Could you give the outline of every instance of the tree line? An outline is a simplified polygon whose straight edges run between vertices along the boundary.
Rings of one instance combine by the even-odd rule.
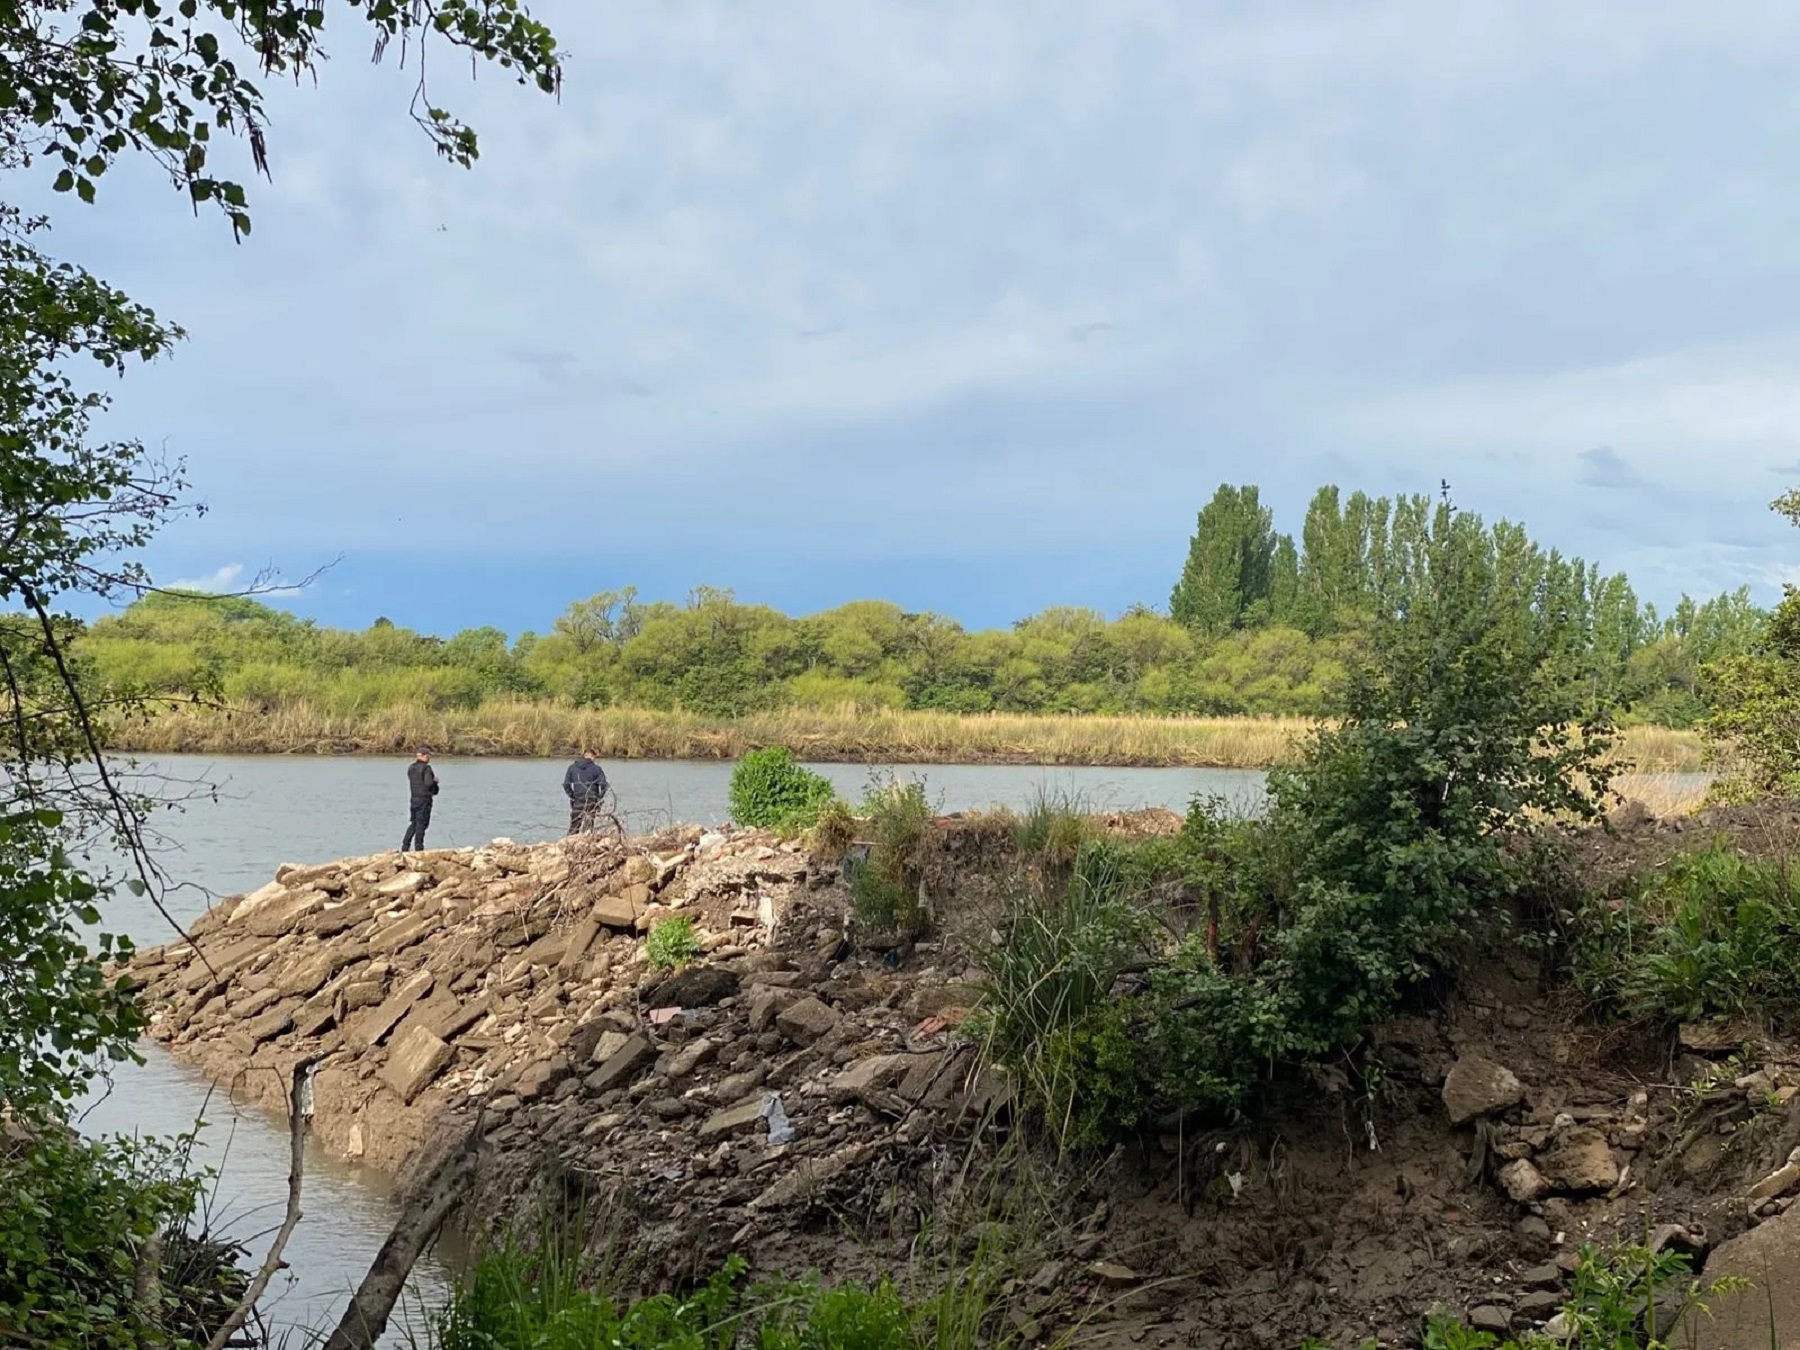
[[[640,706],[730,716],[793,706],[1061,714],[1330,715],[1376,620],[1418,604],[1436,586],[1427,545],[1435,516],[1455,509],[1427,497],[1375,498],[1326,486],[1312,499],[1298,540],[1277,532],[1255,486],[1223,486],[1203,510],[1165,613],[1139,604],[1112,618],[1088,607],[1054,606],[999,630],[968,630],[950,618],[867,599],[801,617],[737,600],[730,590],[698,586],[681,602],[642,599],[634,586],[608,590],[572,604],[544,634],[475,627],[442,639],[379,620],[361,632],[329,628],[250,598],[155,592],[84,630],[75,649],[104,686],[216,698],[261,713],[301,705],[341,715],[391,707],[472,708],[494,699],[547,700],[573,706]],[[1640,600],[1626,579],[1534,543],[1519,525],[1471,521],[1489,565],[1506,575],[1520,622],[1554,622],[1565,636],[1558,669],[1629,719],[1685,727],[1703,714],[1702,667],[1752,649],[1768,618],[1743,589],[1700,602],[1684,597],[1667,617]]]

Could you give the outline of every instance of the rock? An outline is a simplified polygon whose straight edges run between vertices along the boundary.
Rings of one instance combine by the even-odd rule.
[[[628,858],[620,869],[619,878],[623,887],[649,886],[656,879],[657,867],[650,858],[639,855]]]
[[[1552,1261],[1527,1269],[1520,1277],[1522,1282],[1533,1287],[1549,1289],[1560,1288],[1565,1273]]]
[[[656,1057],[656,1051],[647,1038],[634,1033],[596,1070],[585,1079],[587,1089],[597,1094],[625,1086]]]
[[[1482,1305],[1471,1310],[1468,1319],[1469,1325],[1476,1330],[1503,1335],[1511,1329],[1511,1314],[1504,1308],[1494,1305]]]
[[[762,1096],[751,1096],[733,1105],[716,1111],[700,1126],[699,1136],[703,1141],[746,1132],[763,1119],[764,1112]]]
[[[1747,1199],[1754,1202],[1785,1195],[1800,1183],[1800,1147],[1790,1153],[1787,1163],[1752,1186],[1745,1195]]]
[[[800,996],[791,989],[775,986],[759,984],[751,988],[748,1009],[750,1026],[753,1031],[764,1032],[773,1028],[780,1013],[798,1001]]]
[[[1120,1288],[1137,1284],[1141,1278],[1133,1269],[1118,1263],[1101,1261],[1091,1264],[1088,1271],[1107,1287]]]
[[[1791,1273],[1800,1269],[1800,1207],[1796,1207],[1717,1247],[1703,1265],[1703,1283],[1734,1277],[1748,1286],[1738,1291],[1713,1293],[1705,1298],[1711,1315],[1693,1318],[1680,1334],[1691,1339],[1694,1350],[1759,1350],[1800,1345],[1800,1283]]]
[[[279,881],[272,881],[259,889],[244,896],[231,911],[226,921],[228,927],[247,931],[247,923],[259,910],[286,899],[290,893],[287,887]]]
[[[1525,1294],[1519,1298],[1513,1311],[1513,1324],[1523,1327],[1540,1324],[1560,1312],[1565,1300],[1561,1294],[1547,1291],[1538,1291]]]
[[[368,946],[371,951],[392,955],[412,945],[442,927],[436,915],[410,914],[381,929],[369,938]]]
[[[255,1045],[277,1038],[291,1030],[294,1024],[291,1012],[284,1008],[275,1008],[253,1019],[242,1026],[241,1033]]]
[[[614,1029],[604,1029],[598,1034],[588,1058],[596,1066],[603,1065],[627,1045],[632,1038],[630,1034]]]
[[[1543,1199],[1552,1189],[1550,1183],[1529,1159],[1520,1159],[1503,1166],[1498,1173],[1498,1180],[1503,1191],[1516,1203],[1527,1204]]]
[[[666,1075],[677,1082],[691,1076],[699,1066],[716,1054],[717,1044],[705,1037],[701,1037],[678,1052],[669,1064]]]
[[[393,1047],[379,1077],[402,1099],[408,1105],[442,1070],[455,1054],[453,1048],[422,1027],[414,1027]]]
[[[1706,1022],[1681,1024],[1678,1030],[1678,1042],[1682,1049],[1701,1055],[1728,1054],[1757,1039],[1748,1024],[1735,1020],[1717,1020]]]
[[[644,1000],[646,1006],[692,1008],[708,1007],[736,994],[740,985],[740,976],[716,966],[702,965],[682,970],[645,993]]]
[[[1670,1248],[1693,1255],[1704,1254],[1708,1246],[1705,1234],[1674,1223],[1664,1223],[1653,1229],[1648,1244],[1654,1254]]]
[[[828,1005],[812,996],[790,1005],[777,1016],[776,1024],[780,1031],[791,1040],[802,1046],[810,1046],[835,1029],[841,1020],[840,1015]]]
[[[641,910],[633,904],[631,899],[624,895],[605,895],[597,900],[590,915],[597,924],[616,929],[634,930],[637,917]]]
[[[332,949],[326,949],[291,965],[277,977],[275,988],[281,993],[288,996],[309,997],[325,985],[351,958],[350,954]]]
[[[600,921],[591,914],[579,922],[569,934],[566,946],[558,963],[558,973],[565,977],[570,977],[579,969],[601,927]]]
[[[1540,1158],[1540,1170],[1555,1189],[1575,1193],[1584,1193],[1608,1190],[1619,1180],[1619,1169],[1604,1136],[1594,1129],[1578,1128],[1568,1131],[1556,1140]]]
[[[269,937],[281,936],[298,930],[309,916],[324,907],[327,898],[322,891],[308,890],[295,893],[291,891],[259,907],[249,915],[243,926],[252,934]]]
[[[410,895],[422,889],[431,879],[427,874],[416,871],[409,871],[400,874],[373,887],[375,895],[390,899]]]
[[[540,1096],[568,1076],[571,1068],[566,1056],[556,1055],[531,1065],[520,1075],[513,1087],[514,1093],[524,1100],[530,1100]]]
[[[1524,1100],[1525,1087],[1516,1076],[1503,1066],[1479,1056],[1468,1055],[1458,1060],[1445,1080],[1442,1095],[1453,1125],[1463,1125],[1481,1117],[1499,1113]]]
[[[418,1000],[431,991],[436,977],[429,969],[416,972],[400,984],[379,1007],[361,1013],[345,1031],[352,1050],[364,1052],[381,1042]]]

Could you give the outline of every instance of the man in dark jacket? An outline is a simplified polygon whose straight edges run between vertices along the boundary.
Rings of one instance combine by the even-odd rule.
[[[600,806],[608,787],[607,779],[592,750],[587,750],[568,767],[562,785],[570,804],[570,835],[577,834],[592,828],[596,824]]]
[[[431,753],[428,748],[420,748],[413,763],[408,768],[410,807],[409,824],[404,836],[401,851],[424,849],[425,835],[430,823],[433,799],[439,790],[438,781],[430,763]]]

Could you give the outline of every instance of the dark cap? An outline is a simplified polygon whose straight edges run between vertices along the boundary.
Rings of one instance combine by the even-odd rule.
[[[432,752],[430,748],[425,746],[420,746],[416,753],[420,755],[425,755],[429,756]]]

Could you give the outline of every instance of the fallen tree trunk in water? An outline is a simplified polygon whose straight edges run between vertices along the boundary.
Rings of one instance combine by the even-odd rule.
[[[414,1265],[467,1190],[474,1177],[481,1126],[480,1121],[434,1169],[406,1205],[323,1350],[371,1350],[384,1331]]]

